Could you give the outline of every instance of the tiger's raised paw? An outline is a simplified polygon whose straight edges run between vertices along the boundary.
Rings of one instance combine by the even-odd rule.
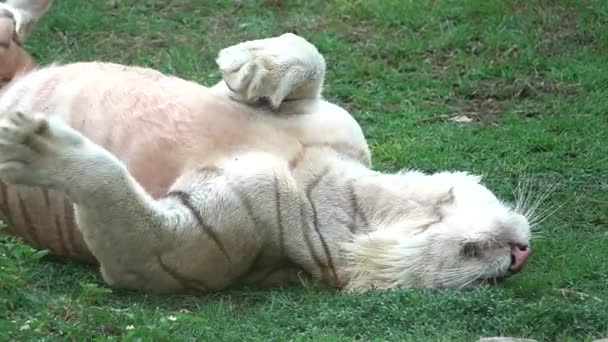
[[[41,113],[24,113],[19,111],[6,114],[0,120],[0,179],[12,183],[37,186],[52,186],[59,179],[67,177],[64,171],[69,170],[73,165],[83,141],[81,135],[58,118],[50,118],[46,115]]]
[[[304,39],[291,33],[287,33],[277,37],[245,42],[221,50],[216,61],[221,72],[226,86],[237,96],[238,100],[248,103],[254,103],[262,99],[267,100],[274,109],[278,108],[284,100],[315,98],[320,96],[325,70],[325,62],[322,56],[314,46]]]

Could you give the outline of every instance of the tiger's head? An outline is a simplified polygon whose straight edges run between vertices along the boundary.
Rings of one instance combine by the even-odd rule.
[[[389,178],[384,190],[392,183],[390,194],[382,193],[375,204],[385,209],[376,211],[391,214],[375,215],[373,226],[378,227],[368,234],[355,237],[353,241],[345,246],[349,267],[351,280],[347,288],[354,290],[373,288],[385,289],[399,287],[446,288],[460,288],[483,282],[496,282],[520,271],[527,262],[531,252],[531,224],[519,208],[511,206],[497,199],[495,195],[479,183],[480,178],[463,173],[444,172],[428,176],[418,172],[406,172]]]

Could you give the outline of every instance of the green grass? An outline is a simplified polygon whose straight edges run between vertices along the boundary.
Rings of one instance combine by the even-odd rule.
[[[316,44],[328,60],[326,96],[347,107],[361,123],[372,147],[376,169],[415,168],[425,170],[459,169],[484,174],[486,183],[502,197],[511,198],[517,183],[525,179],[537,194],[553,188],[544,207],[564,206],[542,224],[533,243],[534,255],[526,270],[497,287],[485,287],[462,292],[407,290],[350,295],[306,287],[261,291],[244,289],[200,298],[182,296],[160,297],[106,288],[94,268],[41,255],[10,239],[0,241],[0,340],[74,339],[213,340],[232,341],[253,340],[474,340],[482,336],[508,335],[546,340],[589,340],[608,336],[608,66],[608,1],[513,0],[251,1],[155,0],[111,1],[58,0],[25,44],[40,62],[102,60],[148,66],[210,85],[220,78],[213,61],[218,49],[243,40],[265,37],[294,30]],[[450,119],[463,114],[474,121],[459,124]]]

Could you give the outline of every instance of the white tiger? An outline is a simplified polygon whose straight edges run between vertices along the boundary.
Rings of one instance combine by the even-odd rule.
[[[325,61],[315,47],[301,37],[289,33],[273,38],[245,42],[222,50],[216,60],[224,80],[211,88],[142,68],[94,62],[32,68],[33,63],[19,43],[51,1],[9,0],[0,11],[8,35],[0,36],[0,57],[17,56],[15,66],[2,65],[9,82],[0,91],[0,178],[8,184],[0,186],[0,211],[12,234],[19,235],[34,246],[62,255],[99,262],[104,281],[112,286],[164,293],[217,291],[236,285],[277,286],[308,274],[321,285],[355,291],[401,287],[456,288],[505,277],[521,269],[530,254],[530,225],[524,214],[497,199],[475,176],[459,172],[421,173],[412,170],[389,175],[370,169],[370,152],[359,125],[343,108],[322,99]]]

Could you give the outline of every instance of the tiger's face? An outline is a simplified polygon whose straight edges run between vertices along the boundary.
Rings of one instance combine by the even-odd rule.
[[[528,219],[518,211],[497,199],[495,195],[478,182],[480,178],[463,173],[444,172],[431,175],[414,172],[408,172],[391,179],[388,186],[395,188],[389,198],[383,201],[384,212],[393,207],[405,207],[389,222],[381,222],[378,229],[366,235],[354,238],[352,243],[345,245],[351,280],[347,288],[356,291],[369,288],[385,289],[399,287],[443,288],[461,288],[481,282],[496,282],[521,270],[528,260],[531,250],[530,246],[531,228]]]
[[[453,201],[444,203],[439,209],[442,220],[430,226],[422,234],[426,235],[426,266],[418,275],[423,282],[434,287],[461,288],[477,282],[496,282],[520,271],[527,262],[531,253],[530,240],[531,235],[530,224],[522,214],[500,201],[485,187],[475,181],[468,181],[452,187]]]

